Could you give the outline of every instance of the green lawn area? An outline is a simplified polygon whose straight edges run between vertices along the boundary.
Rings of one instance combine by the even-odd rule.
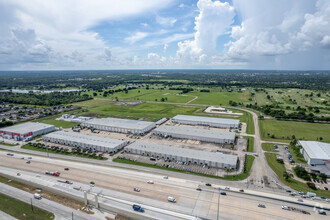
[[[298,146],[294,146],[290,145],[288,146],[290,151],[292,155],[294,160],[295,160],[295,163],[301,163],[305,164],[307,163],[305,159],[301,153],[299,148]]]
[[[254,152],[254,137],[250,137],[246,136],[247,137],[243,137],[248,140],[248,143],[247,152]]]
[[[16,146],[16,145],[2,142],[0,142],[0,145],[11,146]]]
[[[276,154],[272,153],[265,153],[266,159],[269,165],[277,175],[281,181],[282,182],[291,188],[297,191],[309,192],[313,192],[317,194],[319,196],[324,196],[328,198],[330,197],[330,191],[322,190],[314,190],[308,187],[307,184],[301,182],[291,178],[289,180],[285,180],[285,179],[283,176],[283,174],[285,170],[284,164],[279,163],[276,158]]]
[[[137,119],[142,118],[147,119],[151,121],[156,121],[164,117],[168,117],[166,118],[172,117],[178,114],[193,115],[198,109],[199,111],[200,107],[196,107],[176,105],[164,104],[160,103],[158,104],[148,103],[144,103],[139,105],[133,106],[125,106],[105,104],[98,107],[94,107],[88,108],[88,113],[98,114],[104,117],[113,117],[124,118]]]
[[[184,173],[207,177],[214,178],[229,180],[235,181],[242,180],[248,177],[248,176],[254,160],[254,157],[249,155],[247,155],[246,163],[246,167],[243,173],[238,175],[225,175],[224,177],[220,177],[206,174],[191,172],[170,168],[162,167],[163,166],[158,166],[151,164],[134,161],[132,161],[124,159],[117,158],[113,159],[113,162],[117,162],[122,163],[136,165],[141,166],[150,167],[158,169],[170,170],[171,171]]]
[[[35,121],[37,121],[43,123],[54,125],[55,127],[70,128],[75,126],[79,124],[80,123],[72,122],[64,121],[52,119],[39,119]]]
[[[74,153],[68,152],[59,152],[52,149],[48,149],[48,153],[60,154],[70,156],[74,156],[86,158],[91,159],[103,160],[107,160],[108,158],[103,157],[102,159],[98,157],[92,157],[87,155]],[[47,149],[35,147],[29,144],[25,144],[27,145],[24,145],[20,148],[31,150],[43,152],[45,152],[45,157],[46,155]]]
[[[31,220],[39,220],[54,219],[54,214],[49,212],[42,209],[36,208],[38,207],[33,206],[33,210],[31,209],[31,205],[23,202],[14,198],[7,196],[3,194],[0,194],[0,210],[18,219]]]
[[[210,90],[212,91],[209,93],[195,91],[191,92],[188,93],[188,95],[198,96],[198,99],[194,100],[191,104],[198,104],[217,105],[228,105],[229,101],[231,100],[237,102],[247,102],[249,97],[250,97],[250,92],[248,91],[240,92],[214,91]]]
[[[274,147],[273,148],[274,144],[272,143],[262,143],[262,148],[264,151],[268,151],[275,152]]]
[[[299,139],[315,141],[322,136],[324,142],[330,143],[330,124],[311,123],[303,122],[287,121],[273,120],[267,119],[265,120],[259,120],[260,131],[262,139],[267,140],[274,140],[284,142],[288,142],[292,139],[292,135],[295,135],[296,139]],[[271,139],[273,138],[269,137],[274,134],[275,138]]]

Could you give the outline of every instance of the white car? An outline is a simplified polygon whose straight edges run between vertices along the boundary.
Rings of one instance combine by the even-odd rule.
[[[288,206],[281,206],[281,208],[285,210],[289,210]]]
[[[146,183],[150,184],[154,184],[153,180],[150,180]]]
[[[174,203],[176,203],[176,199],[172,197],[168,197],[168,201]]]
[[[39,199],[40,200],[42,198],[40,194],[35,193],[34,196],[35,199]]]

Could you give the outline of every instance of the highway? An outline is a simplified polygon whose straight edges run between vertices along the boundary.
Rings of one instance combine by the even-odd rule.
[[[14,168],[19,172],[24,170],[33,173],[34,179],[36,174],[40,174],[44,179],[43,175],[46,170],[53,171],[61,171],[61,177],[58,179],[67,179],[72,181],[76,184],[83,184],[87,185],[90,181],[94,181],[97,185],[92,191],[130,202],[134,202],[161,209],[186,215],[195,216],[211,219],[216,219],[218,205],[218,191],[212,187],[207,187],[204,182],[193,180],[188,180],[175,176],[169,175],[169,179],[163,179],[162,175],[141,171],[110,167],[101,166],[49,158],[43,157],[33,156],[32,163],[28,165],[20,157],[28,155],[20,155],[15,153],[15,157],[6,156],[4,152],[0,152],[0,166]],[[229,191],[226,196],[220,196],[220,211],[221,219],[254,219],[258,218],[277,219],[302,219],[306,217],[304,214],[290,211],[282,211],[281,205],[291,206],[304,209],[312,214],[309,218],[321,219],[324,217],[315,213],[314,208],[266,198]],[[177,204],[167,202],[167,196],[174,196],[177,200]],[[287,196],[283,198],[289,201],[295,201],[296,199]],[[266,205],[265,209],[257,207],[260,202]],[[133,192],[134,187],[140,188],[141,192]],[[57,182],[55,177],[46,176],[45,178],[51,179]],[[153,180],[155,184],[148,184],[147,180]],[[204,190],[201,191],[195,190],[199,186]],[[70,171],[64,171],[64,167],[69,167]],[[220,187],[224,188],[224,186],[217,185],[214,187]],[[320,204],[323,206],[330,206],[327,204]],[[251,195],[256,192],[250,191]],[[313,201],[307,201],[305,203],[310,203]],[[316,202],[315,206],[320,206]],[[55,183],[58,184],[63,185],[63,183]],[[1,172],[6,169],[3,168]],[[277,196],[284,196],[280,194]]]
[[[30,204],[32,198],[32,204],[37,207],[48,211],[53,213],[55,215],[55,219],[58,220],[72,219],[72,214],[74,217],[74,219],[81,220],[97,220],[97,218],[79,211],[73,209],[47,199],[43,198],[39,200],[33,198],[33,194],[27,192],[7,185],[2,183],[0,183],[0,193],[4,194],[11,197],[15,198],[24,202]],[[0,216],[1,218],[1,213]]]

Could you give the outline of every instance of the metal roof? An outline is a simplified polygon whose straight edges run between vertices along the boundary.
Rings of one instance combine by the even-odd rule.
[[[30,132],[34,132],[45,129],[53,127],[56,128],[54,127],[56,126],[43,123],[35,122],[26,122],[28,123],[24,123],[8,127],[4,128],[1,128],[0,130],[13,133],[25,134]]]
[[[205,151],[188,149],[161,145],[154,144],[142,142],[134,142],[126,147],[126,149],[128,148],[150,152],[159,153],[165,155],[170,155],[182,157],[202,160],[215,162],[227,164],[231,165],[236,166],[238,157],[236,155],[224,154],[220,152],[207,152]]]
[[[215,130],[202,129],[190,127],[176,126],[163,125],[153,130],[156,131],[161,132],[165,132],[169,134],[188,135],[190,136],[201,137],[211,138],[224,139],[234,140],[236,136],[236,133],[232,132],[221,131]]]
[[[97,146],[109,148],[114,148],[120,145],[125,143],[126,141],[114,139],[106,138],[95,136],[70,132],[58,131],[45,135],[44,137],[54,138],[69,141],[80,143],[89,144],[95,146]]]
[[[111,118],[96,118],[83,122],[84,123],[91,124],[95,124],[104,126],[108,126],[121,128],[132,129],[144,129],[151,125],[152,125],[156,124],[154,122],[150,122],[137,120],[121,119],[117,118],[113,118],[109,117]]]
[[[304,149],[308,155],[310,159],[317,159],[330,160],[330,144],[328,143],[313,141],[299,141],[299,143]]]
[[[182,115],[177,115],[172,119],[181,120],[191,121],[198,122],[216,123],[219,124],[226,124],[230,125],[234,124],[238,126],[240,122],[239,120],[235,119],[218,118],[214,117],[206,117],[200,116]]]

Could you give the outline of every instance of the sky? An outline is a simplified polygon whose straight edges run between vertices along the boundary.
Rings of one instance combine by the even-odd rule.
[[[128,69],[244,69],[300,70],[330,70],[330,0],[197,0],[60,0],[0,0],[0,70],[51,70]]]

